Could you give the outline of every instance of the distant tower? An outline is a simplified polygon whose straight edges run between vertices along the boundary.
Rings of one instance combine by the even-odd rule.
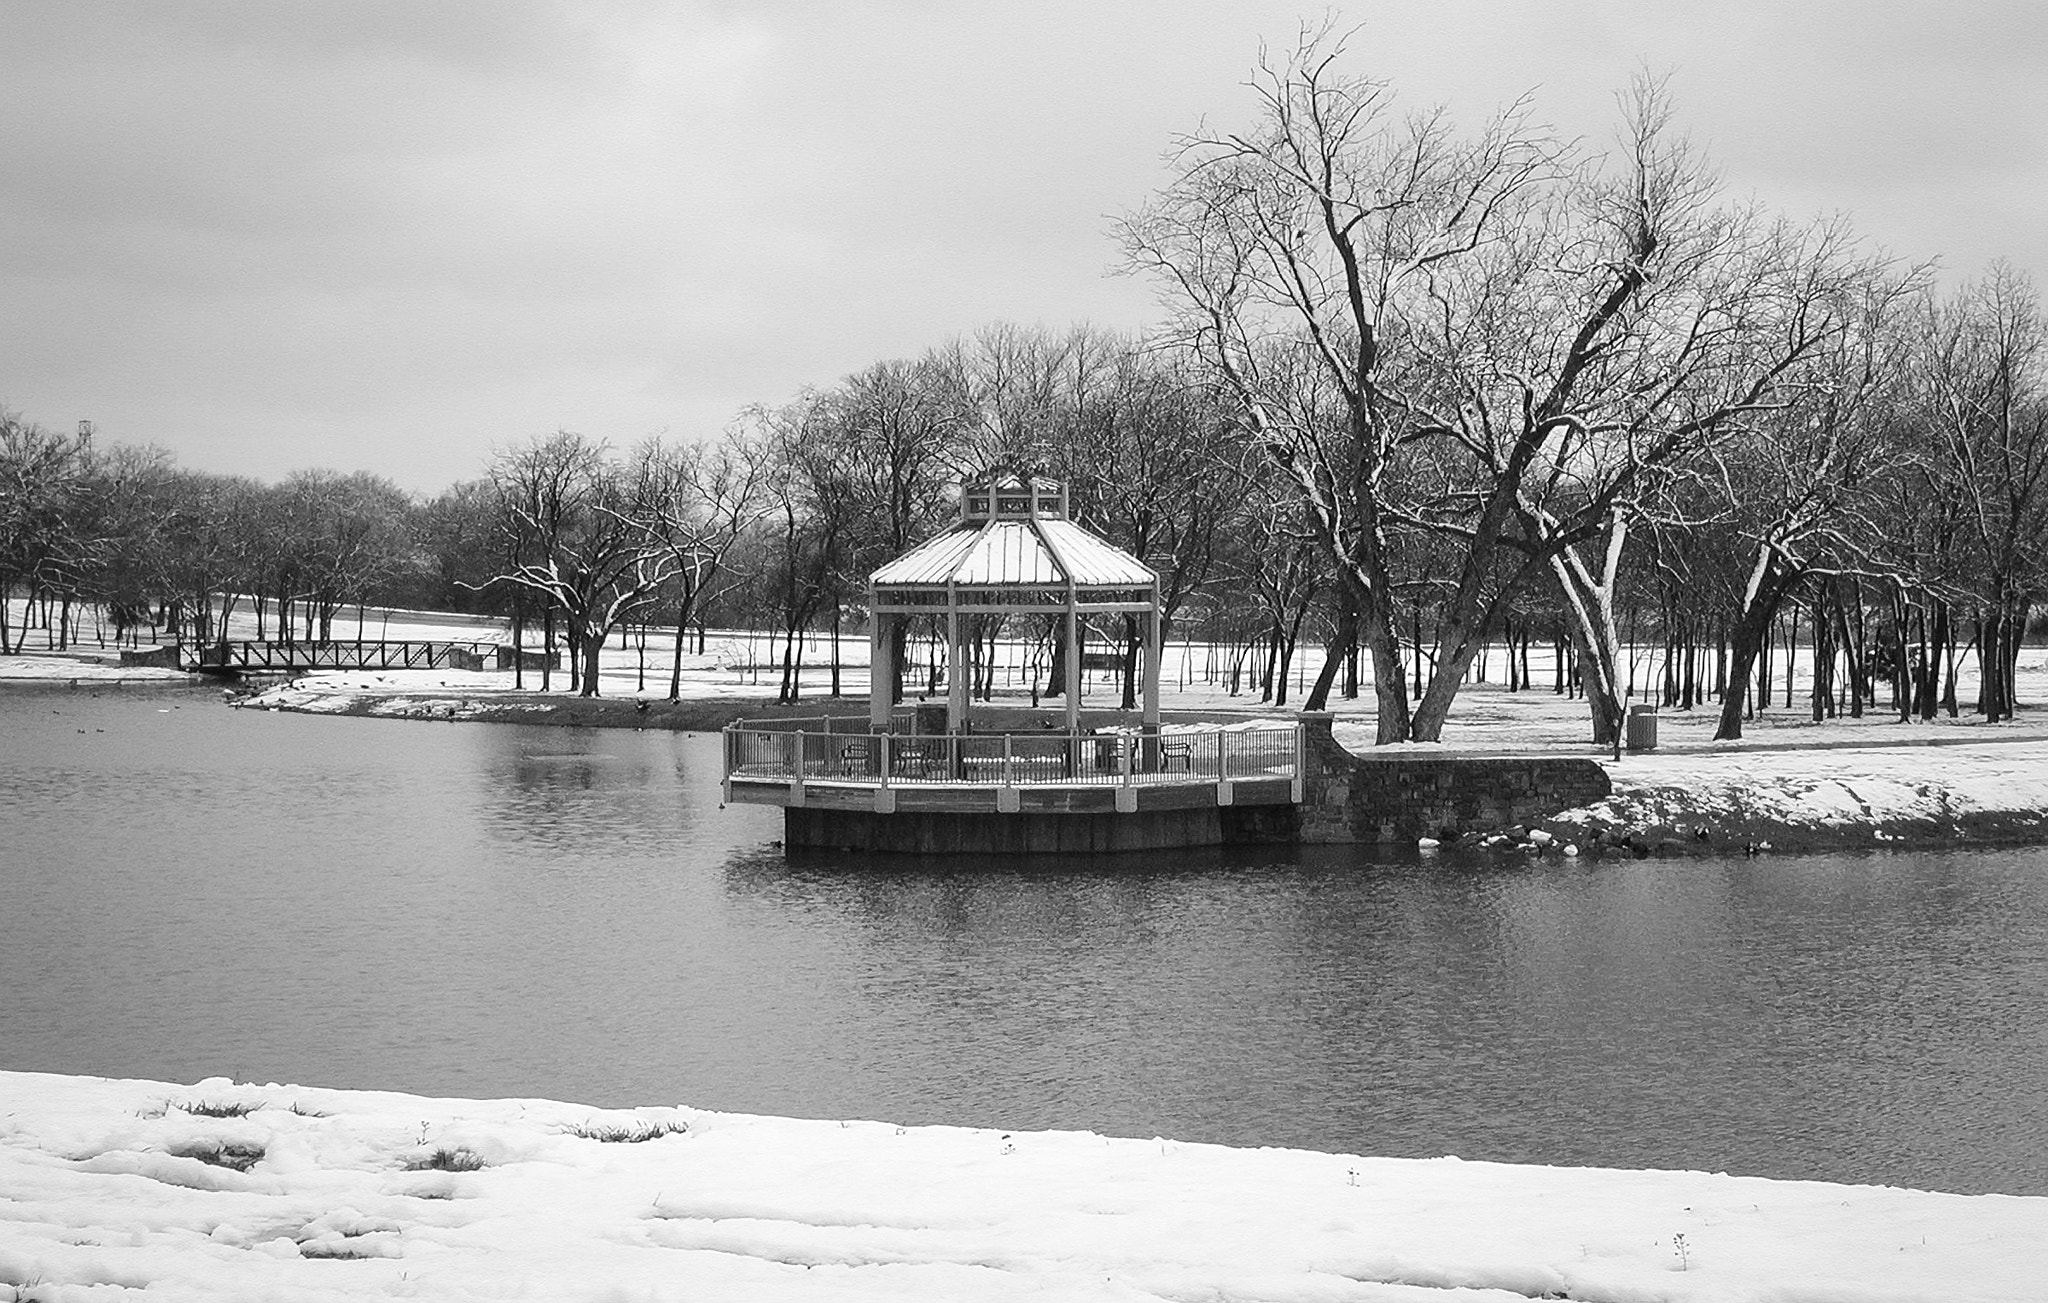
[[[96,428],[93,420],[81,418],[77,424],[77,442],[82,450],[90,451]]]

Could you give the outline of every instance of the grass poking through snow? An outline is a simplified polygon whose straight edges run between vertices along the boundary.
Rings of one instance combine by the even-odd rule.
[[[483,1170],[488,1165],[484,1159],[471,1150],[463,1147],[445,1148],[436,1148],[432,1153],[406,1163],[406,1171],[431,1171],[468,1172]]]
[[[176,1157],[193,1158],[210,1165],[229,1169],[238,1172],[247,1172],[265,1156],[265,1149],[262,1145],[239,1142],[204,1141],[174,1147],[165,1151]]]
[[[611,1125],[590,1123],[568,1127],[568,1133],[579,1138],[606,1143],[641,1143],[658,1139],[671,1135],[688,1133],[688,1123],[676,1121],[636,1122]]]
[[[176,1107],[190,1114],[212,1118],[228,1118],[245,1116],[265,1106],[260,1102],[216,1101],[196,1100],[179,1102]]]

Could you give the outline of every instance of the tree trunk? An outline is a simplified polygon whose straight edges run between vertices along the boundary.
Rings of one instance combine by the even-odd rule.
[[[582,638],[583,648],[583,663],[581,677],[580,696],[592,698],[600,697],[599,678],[600,661],[608,630],[585,631]]]
[[[1810,617],[1813,642],[1813,675],[1810,696],[1811,719],[1818,724],[1832,711],[1834,690],[1832,677],[1835,654],[1832,638],[1832,626],[1827,608],[1827,585],[1825,580],[1815,580]]]
[[[1372,659],[1376,711],[1375,744],[1380,745],[1410,740],[1411,714],[1387,585],[1364,586],[1357,575],[1347,570],[1339,578],[1349,587],[1351,598],[1360,616],[1360,637]]]
[[[1952,611],[1947,599],[1941,599],[1937,607],[1937,647],[1941,658],[1943,683],[1939,705],[1951,719],[1958,717],[1959,709],[1956,693],[1959,662]]]
[[[1724,696],[1714,741],[1732,741],[1741,739],[1743,719],[1753,670],[1761,670],[1764,647],[1784,594],[1800,576],[1777,571],[1773,558],[1765,553],[1759,557],[1731,636],[1730,691]],[[1756,689],[1760,695],[1769,691],[1769,679],[1758,675]]]
[[[1742,736],[1743,722],[1749,703],[1750,671],[1758,657],[1763,631],[1750,613],[1744,613],[1731,637],[1729,682],[1732,689],[1723,696],[1719,720],[1713,741],[1738,741]]]
[[[680,680],[688,633],[688,624],[692,603],[692,595],[687,589],[678,604],[669,688],[667,700],[675,702],[680,700]]]
[[[543,657],[541,691],[545,693],[551,691],[551,681],[556,652],[555,651],[556,642],[554,622],[554,606],[551,602],[544,607],[543,616]]]
[[[1302,705],[1303,711],[1321,711],[1327,709],[1327,699],[1340,668],[1354,664],[1358,632],[1357,615],[1347,596],[1340,590],[1336,625],[1326,652],[1326,658],[1321,671]]]
[[[1122,660],[1122,694],[1120,708],[1126,712],[1137,709],[1137,669],[1142,637],[1142,627],[1136,614],[1125,613],[1125,644]]]

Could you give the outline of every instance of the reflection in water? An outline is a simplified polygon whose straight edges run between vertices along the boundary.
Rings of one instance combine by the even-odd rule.
[[[782,856],[774,811],[718,808],[716,737],[271,716],[225,710],[203,697],[0,692],[0,986],[0,1066],[188,1079],[212,1074],[473,1095],[533,1094],[611,1104],[677,1101],[734,1110],[1013,1127],[1055,1127],[1377,1153],[1725,1170],[1966,1190],[2048,1191],[2048,916],[2042,852],[1667,863],[1387,863],[1339,850],[1176,853],[1173,857],[962,863]]]

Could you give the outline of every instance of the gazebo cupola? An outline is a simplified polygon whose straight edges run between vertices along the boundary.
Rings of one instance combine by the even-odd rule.
[[[1081,688],[1080,623],[1090,613],[1142,614],[1145,618],[1143,723],[1156,729],[1159,719],[1160,604],[1158,574],[1137,558],[1070,521],[1065,484],[1013,467],[999,467],[962,485],[958,523],[871,573],[871,723],[877,732],[888,730],[894,680],[892,623],[910,616],[944,616],[948,648],[948,732],[965,732],[971,704],[965,655],[966,615],[1050,615],[1061,617],[1066,651],[1064,692],[1068,733],[1078,733]]]

